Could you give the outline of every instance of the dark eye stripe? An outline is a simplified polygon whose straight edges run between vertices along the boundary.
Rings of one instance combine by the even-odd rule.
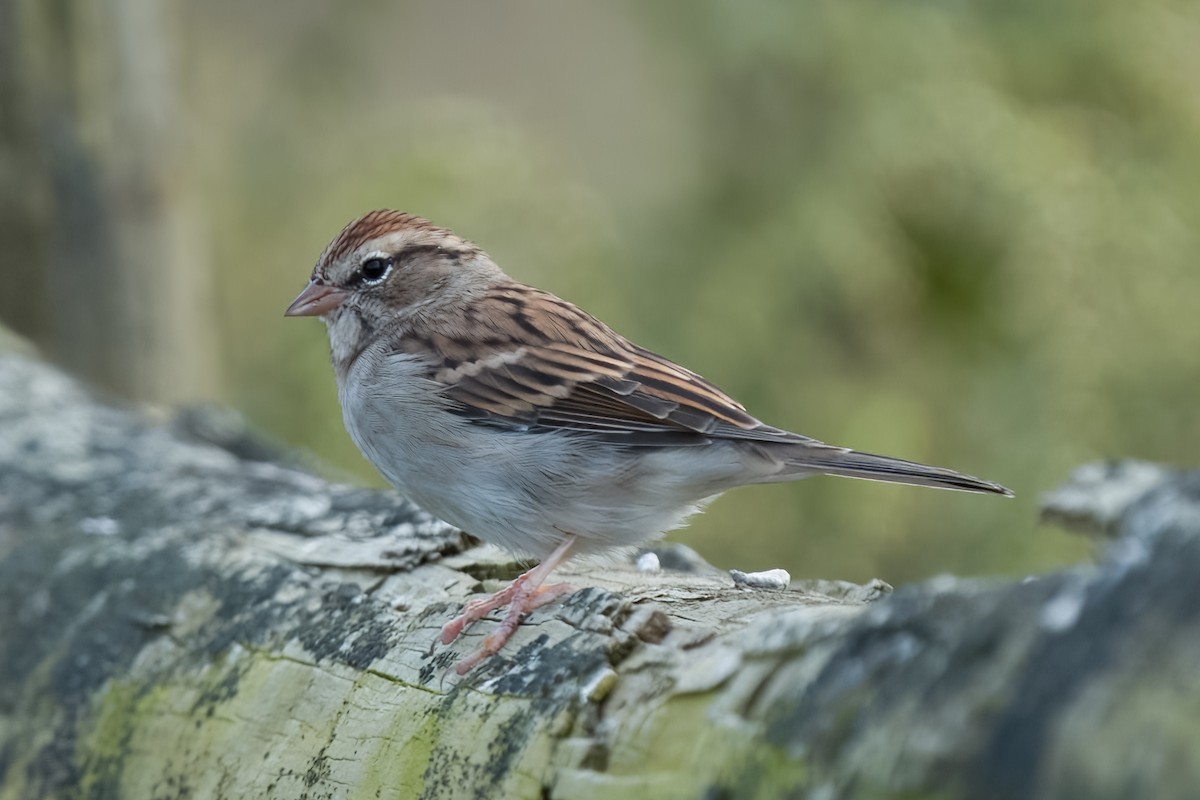
[[[442,245],[428,244],[416,244],[403,247],[397,255],[397,258],[401,260],[422,253],[436,253],[441,252],[451,256],[457,256],[457,254],[450,251],[445,251]]]
[[[374,256],[363,261],[351,278],[351,284],[356,285],[371,285],[381,282],[397,264],[401,264],[415,255],[423,253],[442,253],[456,260],[459,254],[444,249],[442,245],[422,244],[405,247],[393,256]]]

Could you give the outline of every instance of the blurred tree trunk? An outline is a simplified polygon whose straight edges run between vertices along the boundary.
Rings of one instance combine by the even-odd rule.
[[[166,402],[212,396],[216,390],[215,339],[210,314],[210,280],[196,212],[190,199],[174,64],[179,52],[177,5],[169,0],[0,0],[0,250],[0,320],[35,340],[48,354],[91,382],[133,399]]]

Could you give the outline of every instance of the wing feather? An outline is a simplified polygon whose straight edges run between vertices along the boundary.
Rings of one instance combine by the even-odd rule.
[[[636,446],[703,444],[718,439],[821,445],[818,441],[766,425],[750,415],[742,405],[704,378],[628,341],[582,310],[545,292],[521,284],[505,283],[492,288],[456,325],[443,325],[440,330],[487,331],[482,339],[457,338],[433,331],[407,330],[398,350],[432,356],[431,378],[444,385],[443,391],[463,416],[490,426],[525,431],[567,431]]]

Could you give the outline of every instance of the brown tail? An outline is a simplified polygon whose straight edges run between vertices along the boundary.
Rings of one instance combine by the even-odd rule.
[[[852,450],[805,448],[803,452],[788,459],[788,464],[798,472],[816,472],[839,476],[963,491],[995,494],[1012,497],[1013,493],[1002,485],[948,469]]]

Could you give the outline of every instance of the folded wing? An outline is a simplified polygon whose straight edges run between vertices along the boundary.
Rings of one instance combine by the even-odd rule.
[[[524,431],[567,431],[634,446],[704,444],[719,439],[800,444],[841,451],[808,438],[763,424],[747,412],[741,404],[704,378],[632,343],[580,309],[545,292],[518,284],[498,286],[472,308],[459,330],[476,332],[474,339],[456,338],[442,334],[409,338],[421,352],[434,354],[432,379],[444,385],[444,394],[454,402],[456,412],[481,424]]]

